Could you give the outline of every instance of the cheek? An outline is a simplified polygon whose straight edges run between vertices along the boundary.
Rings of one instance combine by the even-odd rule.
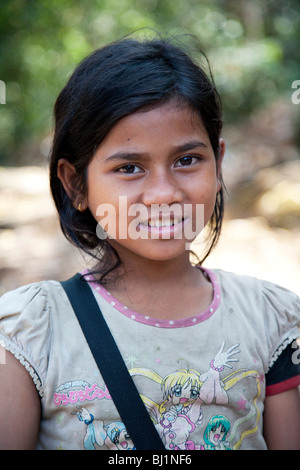
[[[105,232],[113,239],[126,239],[130,238],[130,227],[133,231],[136,224],[135,222],[140,213],[134,211],[130,214],[127,213],[131,205],[130,200],[125,196],[120,196],[117,190],[108,187],[101,190],[89,192],[88,202],[90,210],[95,219]],[[98,236],[103,236],[100,228],[98,228],[99,231]]]
[[[205,226],[211,218],[213,214],[215,206],[216,201],[217,193],[213,193],[212,195],[204,205],[204,216]]]
[[[106,207],[116,207],[116,193],[113,188],[106,184],[104,179],[98,177],[91,172],[88,176],[87,183],[87,202],[89,209],[93,215],[96,220],[99,221],[99,217],[101,213],[103,213]]]
[[[195,190],[195,195],[197,194],[196,200],[196,204],[200,204],[202,207],[202,212],[198,208],[198,213],[202,215],[204,226],[209,221],[213,213],[216,201],[218,190],[218,186],[216,180],[212,180],[211,184],[207,183],[203,184]],[[195,212],[196,214],[196,209]]]

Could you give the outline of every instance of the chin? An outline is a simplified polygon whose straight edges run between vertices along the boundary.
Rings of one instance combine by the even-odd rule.
[[[146,240],[142,240],[142,246],[140,241],[133,241],[132,245],[128,246],[115,240],[114,241],[110,240],[110,243],[124,260],[129,257],[133,257],[141,260],[159,262],[166,262],[178,259],[183,256],[189,256],[189,251],[186,247],[190,244],[184,240],[182,240],[178,243],[179,240],[154,240],[150,241]]]

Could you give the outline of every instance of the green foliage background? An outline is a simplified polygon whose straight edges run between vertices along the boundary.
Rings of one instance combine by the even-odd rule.
[[[192,33],[197,35],[203,43],[210,59],[216,82],[223,99],[225,121],[230,123],[239,122],[252,111],[267,104],[280,94],[291,95],[291,83],[300,77],[300,0],[92,0],[73,1],[69,0],[1,0],[0,11],[0,79],[6,84],[6,104],[0,105],[0,165],[16,165],[22,163],[22,148],[29,143],[38,142],[52,131],[52,108],[57,95],[78,62],[91,51],[111,41],[140,28],[151,27],[164,34]]]

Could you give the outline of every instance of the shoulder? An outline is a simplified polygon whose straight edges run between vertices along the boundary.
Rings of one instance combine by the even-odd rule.
[[[52,291],[55,291],[59,283],[55,281],[42,281],[22,286],[15,289],[7,292],[3,294],[0,298],[0,318],[3,317],[3,313],[7,310],[12,310],[17,307],[29,305],[32,301],[37,302],[41,304],[45,304],[48,296],[51,295]]]
[[[272,282],[254,277],[216,269],[217,270],[212,270],[219,282],[224,297],[236,296],[239,291],[241,297],[246,297],[248,301],[252,301],[257,304],[269,304],[270,307],[281,308],[288,304],[293,306],[296,310],[300,308],[300,299],[298,295],[292,291]]]
[[[50,322],[51,318],[51,312],[59,308],[64,295],[63,290],[60,283],[56,281],[43,281],[23,286],[8,292],[0,297],[0,317],[1,333],[8,333],[12,334],[17,331],[23,329],[28,330],[31,326],[36,329],[41,327],[42,322]]]
[[[25,367],[32,377],[38,390],[41,393],[47,369],[52,330],[52,321],[53,313],[57,312],[63,305],[67,301],[60,283],[56,281],[43,281],[20,287],[12,291],[5,293],[0,299],[0,344],[14,355]]]
[[[291,343],[300,336],[300,298],[293,292],[281,286],[271,282],[253,277],[227,272],[220,270],[213,270],[220,284],[222,301],[223,305],[226,307],[235,309],[246,318],[249,324],[249,328],[256,330],[267,344],[269,349],[269,368],[273,364],[287,345]]]

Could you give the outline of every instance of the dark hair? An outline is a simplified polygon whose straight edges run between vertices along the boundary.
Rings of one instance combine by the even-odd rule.
[[[94,154],[96,149],[108,133],[121,118],[143,108],[154,107],[172,100],[190,106],[201,118],[210,139],[216,160],[219,158],[219,142],[222,126],[221,101],[213,81],[208,61],[204,53],[200,52],[201,59],[205,59],[208,72],[185,52],[185,45],[174,45],[175,40],[166,40],[159,37],[141,40],[127,37],[97,50],[83,60],[75,70],[68,82],[59,95],[55,104],[55,130],[50,162],[50,184],[53,198],[60,217],[61,228],[67,239],[86,252],[96,257],[102,264],[102,280],[111,270],[120,265],[119,257],[107,240],[101,240],[97,237],[96,230],[97,223],[88,209],[83,213],[72,206],[77,193],[86,191],[86,169]],[[75,166],[79,177],[78,187],[74,191],[74,198],[70,199],[57,175],[58,160],[65,157]],[[224,207],[223,187],[217,195],[214,212],[210,221],[209,248],[200,263],[207,257],[219,238],[222,223]],[[100,255],[95,253],[100,250]]]

